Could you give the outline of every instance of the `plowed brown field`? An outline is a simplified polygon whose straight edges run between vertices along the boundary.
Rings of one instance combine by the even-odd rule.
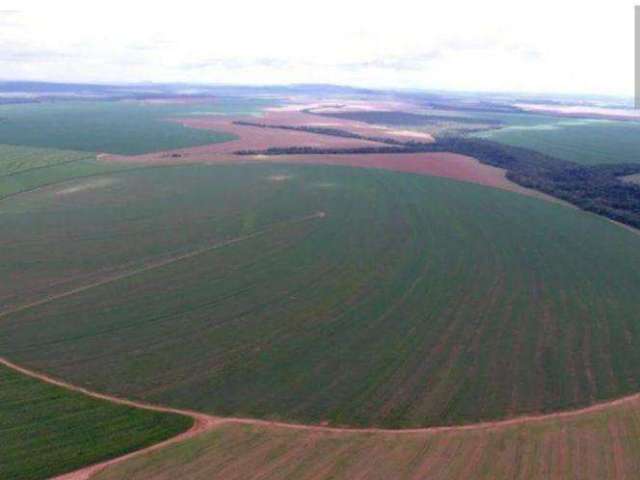
[[[192,480],[289,479],[313,480],[330,479],[398,479],[489,480],[584,479],[637,479],[640,471],[640,400],[636,397],[626,401],[613,403],[603,408],[588,409],[573,415],[549,415],[546,419],[511,423],[503,422],[484,428],[463,428],[404,433],[325,431],[321,429],[295,429],[265,424],[221,423],[208,432],[179,444],[129,460],[102,471],[93,478],[101,480],[130,479],[163,479],[183,478]]]

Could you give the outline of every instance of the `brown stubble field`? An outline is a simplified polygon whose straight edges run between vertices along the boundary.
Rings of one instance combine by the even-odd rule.
[[[209,164],[218,163],[244,163],[263,162],[326,165],[341,165],[366,168],[372,168],[449,178],[501,189],[558,202],[553,198],[536,191],[522,187],[507,179],[504,170],[480,163],[472,157],[450,153],[302,155],[252,156],[240,156],[233,153],[242,150],[262,150],[272,147],[281,148],[299,146],[322,148],[352,148],[385,145],[372,141],[338,137],[306,132],[240,125],[233,123],[239,120],[258,122],[267,125],[303,126],[337,128],[366,136],[386,137],[404,141],[434,141],[431,137],[419,133],[385,129],[360,122],[338,119],[324,119],[298,110],[275,109],[266,111],[257,121],[254,117],[211,117],[175,119],[184,125],[195,128],[208,129],[230,133],[238,136],[237,140],[214,144],[177,150],[158,152],[135,156],[101,155],[101,161],[153,165],[165,165],[199,163]]]
[[[386,430],[373,428],[349,429],[289,424],[255,419],[224,418],[130,401],[89,391],[0,359],[0,363],[27,376],[102,400],[149,410],[182,414],[194,418],[194,426],[180,435],[142,450],[58,476],[56,480],[174,479],[187,478],[195,480],[286,479],[433,479],[459,480],[474,479],[634,479],[640,469],[640,395],[635,395],[578,410],[463,426],[399,430]]]
[[[411,140],[423,142],[433,142],[434,138],[427,133],[388,127],[380,125],[376,125],[359,121],[333,117],[333,118],[319,116],[299,110],[286,110],[272,109],[264,112],[264,116],[260,118],[260,122],[267,125],[306,126],[335,128],[352,132],[363,136],[382,137],[398,140],[407,141]],[[318,110],[310,109],[310,112],[321,112],[324,110]]]
[[[344,138],[300,131],[282,130],[234,124],[238,121],[251,121],[277,125],[311,125],[307,119],[316,120],[313,116],[297,112],[267,112],[264,117],[233,117],[211,116],[184,118],[175,118],[170,120],[192,128],[229,133],[238,136],[235,140],[201,146],[168,151],[164,151],[134,156],[110,155],[103,157],[111,160],[124,162],[165,163],[171,162],[181,158],[185,161],[193,162],[214,161],[220,157],[227,157],[239,150],[260,150],[272,147],[283,148],[289,147],[340,148],[355,148],[383,145],[376,142],[358,139]],[[298,119],[299,115],[303,115],[304,121]]]
[[[293,478],[304,480],[333,479],[490,480],[505,479],[580,479],[589,480],[638,478],[640,470],[640,400],[637,396],[574,412],[554,414],[530,419],[501,422],[479,426],[428,429],[423,431],[340,431],[318,428],[298,428],[259,422],[223,422],[208,432],[162,450],[143,455],[106,469],[94,477],[101,480],[130,479],[160,479],[187,478],[195,480],[214,479],[236,480],[243,479],[281,480]]]

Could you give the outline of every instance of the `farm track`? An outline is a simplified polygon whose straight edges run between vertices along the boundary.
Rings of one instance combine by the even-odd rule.
[[[75,471],[55,477],[51,480],[87,480],[103,469],[125,461],[189,439],[223,425],[231,424],[322,433],[397,435],[452,433],[457,432],[488,431],[552,420],[568,419],[601,411],[640,400],[640,393],[600,403],[579,409],[547,414],[519,416],[509,419],[464,425],[401,429],[367,428],[347,428],[289,423],[276,421],[233,417],[220,417],[195,411],[162,406],[144,402],[130,400],[93,391],[16,364],[0,356],[0,364],[19,373],[44,382],[98,399],[121,405],[158,412],[183,415],[192,418],[195,423],[189,430],[162,442],[106,461],[85,467]]]
[[[166,259],[152,262],[140,268],[123,273],[116,274],[95,282],[75,288],[59,294],[48,296],[39,300],[18,306],[0,313],[0,318],[48,303],[59,299],[64,298],[101,286],[123,279],[128,278],[158,268],[177,262],[184,260],[218,249],[233,245],[259,236],[265,234],[281,225],[288,225],[326,217],[326,212],[318,212],[302,217],[277,223],[259,231],[221,242],[199,249]]]
[[[0,364],[17,372],[59,387],[72,391],[84,394],[90,397],[111,402],[116,404],[164,413],[170,413],[184,415],[190,417],[194,420],[193,426],[187,431],[167,440],[151,446],[110,460],[86,467],[76,471],[55,477],[60,480],[79,480],[88,479],[95,472],[112,464],[126,460],[134,456],[149,452],[177,442],[185,440],[210,429],[219,422],[218,418],[196,412],[175,409],[132,401],[98,393],[31,370],[15,364],[4,358],[0,358]]]

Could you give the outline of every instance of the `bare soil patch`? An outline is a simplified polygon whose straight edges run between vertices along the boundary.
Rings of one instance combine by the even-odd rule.
[[[455,179],[510,191],[558,203],[564,203],[555,198],[537,191],[520,186],[506,178],[506,172],[502,169],[483,164],[471,157],[452,153],[378,154],[291,155],[267,155],[241,156],[219,151],[225,143],[191,148],[180,152],[162,152],[132,157],[114,156],[103,157],[103,161],[132,162],[150,164],[161,164],[202,163],[206,164],[227,163],[247,163],[262,162],[318,165],[338,165],[367,168],[376,168],[394,171]],[[236,126],[240,128],[249,128],[258,135],[250,141],[252,148],[263,149],[273,146],[268,139],[281,137],[279,146],[290,140],[284,139],[292,133],[307,136],[321,136],[307,133],[254,127]],[[224,149],[232,150],[228,146]],[[344,139],[351,142],[355,140]]]
[[[322,117],[318,116],[298,110],[287,110],[285,111],[267,111],[261,119],[260,117],[260,122],[269,125],[304,126],[323,127],[327,127],[340,129],[365,136],[380,137],[384,137],[403,141],[412,140],[424,142],[434,142],[433,137],[428,133],[409,130],[404,130],[347,119]],[[338,110],[342,112],[346,110]]]
[[[238,140],[217,144],[221,153],[231,153],[241,149],[259,149],[271,147],[280,147],[299,146],[348,148],[377,145],[377,143],[364,140],[336,137],[313,133],[298,131],[286,131],[234,124],[235,121],[244,120],[256,120],[252,117],[201,117],[177,120],[186,127],[223,131],[239,136]],[[292,113],[267,113],[265,117],[260,119],[261,123],[276,125],[305,126],[309,123],[309,116],[312,121],[317,121],[316,117],[302,113],[296,112]]]
[[[251,157],[234,155],[238,150],[262,150],[273,147],[280,148],[290,147],[347,148],[382,145],[373,141],[345,138],[300,131],[266,128],[233,123],[239,120],[256,121],[254,117],[210,117],[174,119],[191,128],[210,129],[232,133],[238,136],[238,140],[184,149],[160,152],[134,156],[100,155],[102,161],[155,164],[204,163],[247,163],[255,161],[337,165],[384,169],[402,172],[436,176],[471,182],[558,202],[554,198],[533,190],[522,187],[506,179],[505,170],[482,164],[471,157],[450,153],[382,154],[356,154],[281,156],[256,155]],[[323,126],[341,129],[365,136],[394,138],[403,140],[432,141],[432,137],[426,133],[393,129],[350,120],[334,119],[330,122],[299,110],[309,105],[302,105],[268,110],[258,119],[260,124],[275,126]]]
[[[65,196],[73,194],[97,189],[107,187],[115,183],[115,180],[111,178],[99,178],[97,179],[91,179],[79,182],[72,186],[61,188],[55,191],[55,194],[61,196]]]
[[[172,119],[187,127],[228,133],[238,136],[236,140],[188,148],[157,152],[134,156],[128,156],[103,154],[98,158],[108,161],[162,164],[189,163],[206,163],[218,161],[222,158],[227,159],[231,155],[240,150],[262,150],[272,147],[283,148],[297,146],[319,148],[341,148],[345,149],[381,145],[380,143],[364,140],[331,136],[301,131],[275,129],[244,125],[238,125],[233,122],[241,120],[255,121],[255,117],[227,117],[203,116],[195,118]],[[288,113],[269,114],[266,121],[260,118],[260,123],[269,123],[285,125],[301,125],[292,121],[284,121],[289,117]]]
[[[268,126],[315,127],[329,127],[347,131],[363,136],[385,138],[405,141],[410,140],[425,142],[434,141],[428,133],[393,129],[387,127],[368,124],[351,120],[337,119],[328,122],[324,119],[298,110],[280,109],[266,111],[257,121],[255,117],[202,116],[195,118],[176,118],[172,120],[187,127],[228,133],[238,136],[236,140],[176,150],[156,152],[134,156],[100,154],[99,159],[111,161],[163,164],[190,162],[206,163],[217,160],[221,157],[232,155],[239,150],[261,150],[269,148],[305,147],[322,148],[340,148],[344,149],[384,145],[378,142],[366,140],[333,136],[301,131],[268,128],[246,125],[239,125],[233,122],[241,121],[258,122]]]

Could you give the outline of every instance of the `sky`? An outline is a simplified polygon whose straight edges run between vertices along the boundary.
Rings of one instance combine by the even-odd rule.
[[[109,83],[178,82],[205,84],[263,84],[328,83],[370,87],[478,91],[605,94],[631,96],[633,92],[633,9],[638,0],[463,0],[393,0],[381,1],[327,0],[311,2],[300,0],[147,1],[3,0],[0,4],[0,79]]]

